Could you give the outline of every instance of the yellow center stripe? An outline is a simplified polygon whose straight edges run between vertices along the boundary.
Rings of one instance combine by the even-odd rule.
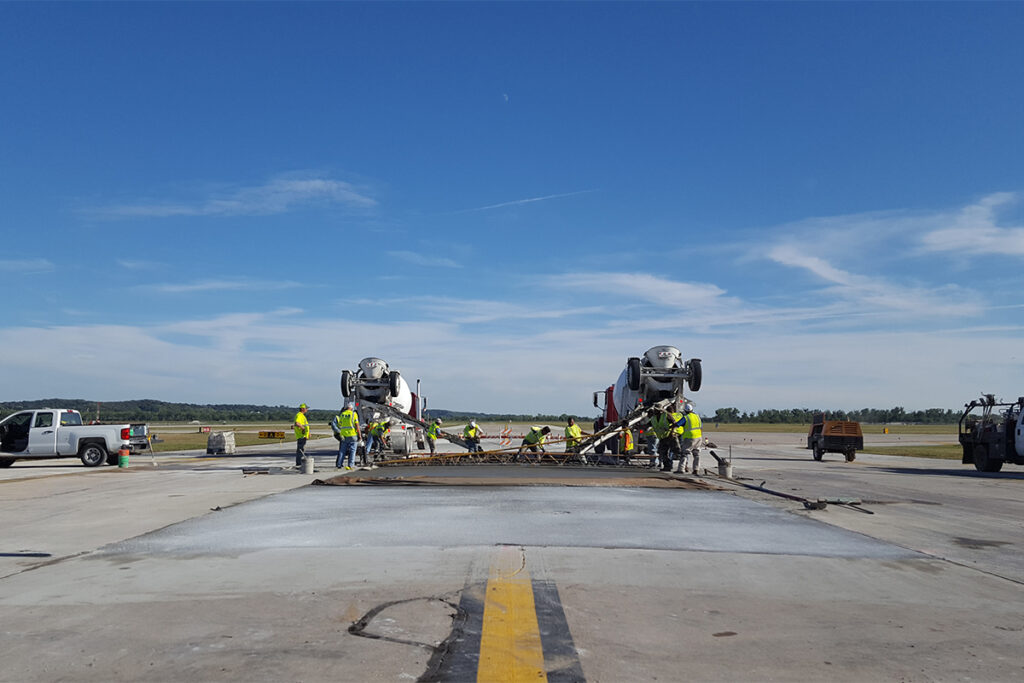
[[[481,683],[524,681],[547,681],[543,653],[530,576],[525,567],[519,549],[505,546],[501,549],[491,567],[485,598],[477,681]]]

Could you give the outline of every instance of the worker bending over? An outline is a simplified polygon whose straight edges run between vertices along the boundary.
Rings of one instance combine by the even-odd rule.
[[[524,450],[529,450],[534,453],[546,453],[543,445],[546,437],[551,431],[550,427],[546,426],[543,427],[533,426],[523,440],[516,454],[517,462]]]
[[[381,419],[379,414],[373,414],[376,421],[371,423],[369,427],[369,435],[367,439],[364,457],[364,464],[368,465],[373,463],[373,453],[374,449],[383,452],[386,442],[386,438],[390,432],[390,422],[387,418]]]
[[[434,455],[436,448],[436,441],[441,432],[441,426],[443,423],[441,418],[436,418],[428,427],[425,434],[427,439],[427,443],[431,454]]]
[[[471,420],[463,430],[463,437],[469,452],[482,452],[483,450],[480,445],[480,441],[484,436],[481,429],[477,425],[475,420]]]

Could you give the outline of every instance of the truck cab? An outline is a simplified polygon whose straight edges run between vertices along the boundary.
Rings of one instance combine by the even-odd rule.
[[[983,472],[999,472],[1004,463],[1024,464],[1024,397],[1020,397],[1014,402],[998,402],[993,394],[985,394],[967,404],[958,425],[958,440],[962,447],[962,463],[974,465],[976,470]]]

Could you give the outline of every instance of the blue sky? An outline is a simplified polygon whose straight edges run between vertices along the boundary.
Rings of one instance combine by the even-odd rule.
[[[459,410],[592,413],[591,392],[613,383],[628,357],[662,343],[704,360],[704,387],[693,398],[705,415],[720,407],[955,407],[984,391],[1011,398],[1024,394],[1024,87],[1024,3],[0,3],[0,274],[6,295],[0,329],[2,400],[56,397],[337,406],[339,373],[369,355],[381,356],[410,380],[421,379],[432,406]]]

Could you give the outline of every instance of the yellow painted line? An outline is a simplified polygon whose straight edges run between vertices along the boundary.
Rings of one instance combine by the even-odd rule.
[[[530,576],[524,565],[521,550],[504,545],[491,565],[486,591],[477,678],[478,683],[534,681],[547,681],[543,653]]]

